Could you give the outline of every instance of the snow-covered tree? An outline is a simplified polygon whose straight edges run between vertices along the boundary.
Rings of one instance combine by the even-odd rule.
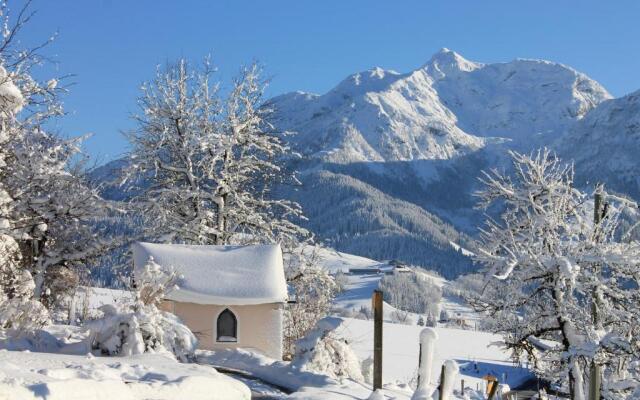
[[[475,308],[488,314],[494,331],[503,335],[506,346],[514,351],[515,357],[525,355],[532,361],[540,374],[550,379],[566,382],[572,399],[583,399],[587,392],[589,371],[593,362],[603,367],[604,391],[606,398],[621,398],[636,389],[638,382],[626,366],[638,358],[637,325],[640,295],[638,289],[640,246],[637,242],[621,241],[618,229],[620,214],[631,204],[626,200],[601,192],[608,205],[606,215],[599,223],[594,224],[590,197],[572,187],[573,171],[572,166],[563,164],[546,148],[531,155],[511,153],[516,173],[513,177],[496,172],[484,174],[484,188],[478,193],[483,207],[496,206],[504,209],[498,221],[489,219],[481,235],[481,245],[476,259],[487,268],[487,277],[482,295],[470,298]]]
[[[206,61],[201,69],[191,68],[186,61],[181,60],[157,72],[154,81],[143,85],[139,105],[142,112],[134,117],[139,127],[127,135],[132,147],[130,158],[131,162],[124,181],[140,194],[136,198],[148,220],[146,224],[147,235],[155,239],[196,244],[225,244],[250,240],[271,242],[290,239],[307,233],[291,221],[302,216],[300,208],[296,203],[271,198],[271,184],[294,177],[281,168],[280,164],[290,150],[272,130],[267,120],[269,110],[261,105],[264,86],[257,65],[244,69],[234,82],[229,94],[223,98],[218,92],[218,84],[212,81],[213,67]]]
[[[72,286],[78,282],[77,266],[85,266],[90,259],[98,256],[105,247],[92,228],[92,222],[105,206],[96,191],[84,182],[80,168],[76,169],[81,139],[64,139],[45,130],[51,120],[64,114],[59,97],[66,90],[60,77],[42,81],[35,79],[33,69],[46,61],[38,52],[53,40],[53,37],[32,49],[21,48],[18,38],[21,31],[31,19],[34,13],[29,10],[30,1],[11,19],[7,4],[3,1],[0,5],[3,30],[0,40],[0,189],[10,201],[2,210],[0,233],[10,236],[18,243],[21,254],[20,276],[24,275],[23,268],[33,277],[33,297],[50,308]]]
[[[41,303],[32,299],[35,284],[30,273],[21,266],[21,254],[17,243],[10,235],[0,234],[0,329],[10,329],[18,333],[27,332],[45,325],[49,319],[49,314]],[[0,192],[0,210],[5,206],[8,199],[6,193]]]
[[[12,222],[12,235],[20,242],[23,249],[25,265],[35,277],[35,296],[43,301],[45,305],[51,306],[77,283],[77,269],[86,267],[87,263],[98,258],[112,244],[108,238],[99,234],[94,227],[95,220],[104,213],[108,206],[100,197],[96,188],[92,188],[83,180],[81,169],[73,170],[73,159],[79,155],[80,139],[65,140],[34,128],[13,144],[10,165],[11,171],[6,174],[5,184],[13,200],[12,209],[9,215]]]

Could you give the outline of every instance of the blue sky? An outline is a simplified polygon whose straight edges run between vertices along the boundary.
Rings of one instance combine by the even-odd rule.
[[[73,73],[75,85],[64,101],[69,114],[56,128],[67,135],[94,134],[86,143],[86,150],[101,164],[126,151],[126,142],[119,131],[133,128],[129,116],[135,110],[139,84],[151,78],[157,65],[181,56],[198,61],[210,53],[219,69],[219,78],[226,83],[243,64],[259,59],[272,79],[269,95],[295,90],[323,93],[351,73],[377,66],[405,72],[423,65],[440,48],[447,47],[474,61],[489,62],[509,61],[514,58],[543,58],[568,64],[602,83],[616,97],[640,88],[640,2],[635,0],[599,1],[479,1],[429,1],[285,0],[281,1],[49,0],[35,0],[34,7],[39,13],[21,37],[26,44],[41,41],[57,30],[60,36],[46,52],[57,60],[56,73]]]

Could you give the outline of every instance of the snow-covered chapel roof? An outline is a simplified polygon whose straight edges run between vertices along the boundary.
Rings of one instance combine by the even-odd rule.
[[[159,244],[140,242],[133,244],[134,270],[138,271],[144,267],[151,256],[154,262],[165,268],[173,267],[182,277],[178,282],[179,289],[169,292],[165,297],[170,300],[203,304],[237,305],[260,304],[287,301],[287,289],[284,273],[282,253],[279,245],[226,246]]]

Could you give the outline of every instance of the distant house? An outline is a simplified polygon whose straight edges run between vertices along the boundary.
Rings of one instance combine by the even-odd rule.
[[[234,246],[205,246],[141,243],[135,243],[133,249],[135,271],[140,271],[151,257],[162,267],[172,267],[182,276],[178,283],[179,289],[167,293],[161,308],[177,315],[199,337],[199,347],[203,349],[248,348],[257,350],[272,358],[282,359],[282,341],[283,307],[287,300],[287,288],[284,274],[282,253],[279,245]]]
[[[364,267],[366,268],[350,268],[349,270],[349,274],[354,275],[362,275],[375,274],[379,274],[382,272],[380,268],[368,267]]]
[[[394,274],[405,273],[412,273],[414,272],[412,269],[405,265],[396,265],[395,267],[394,265],[393,272]]]

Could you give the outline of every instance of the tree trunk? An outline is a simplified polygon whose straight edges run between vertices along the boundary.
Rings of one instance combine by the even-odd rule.
[[[34,299],[41,300],[44,293],[45,268],[43,264],[40,259],[41,250],[44,246],[44,239],[41,240],[37,239],[31,239],[31,263],[34,267],[34,281],[35,285],[34,292]]]
[[[228,196],[229,195],[225,193],[220,196],[218,200],[217,228],[219,232],[216,236],[216,245],[222,245],[226,244],[226,205]]]

